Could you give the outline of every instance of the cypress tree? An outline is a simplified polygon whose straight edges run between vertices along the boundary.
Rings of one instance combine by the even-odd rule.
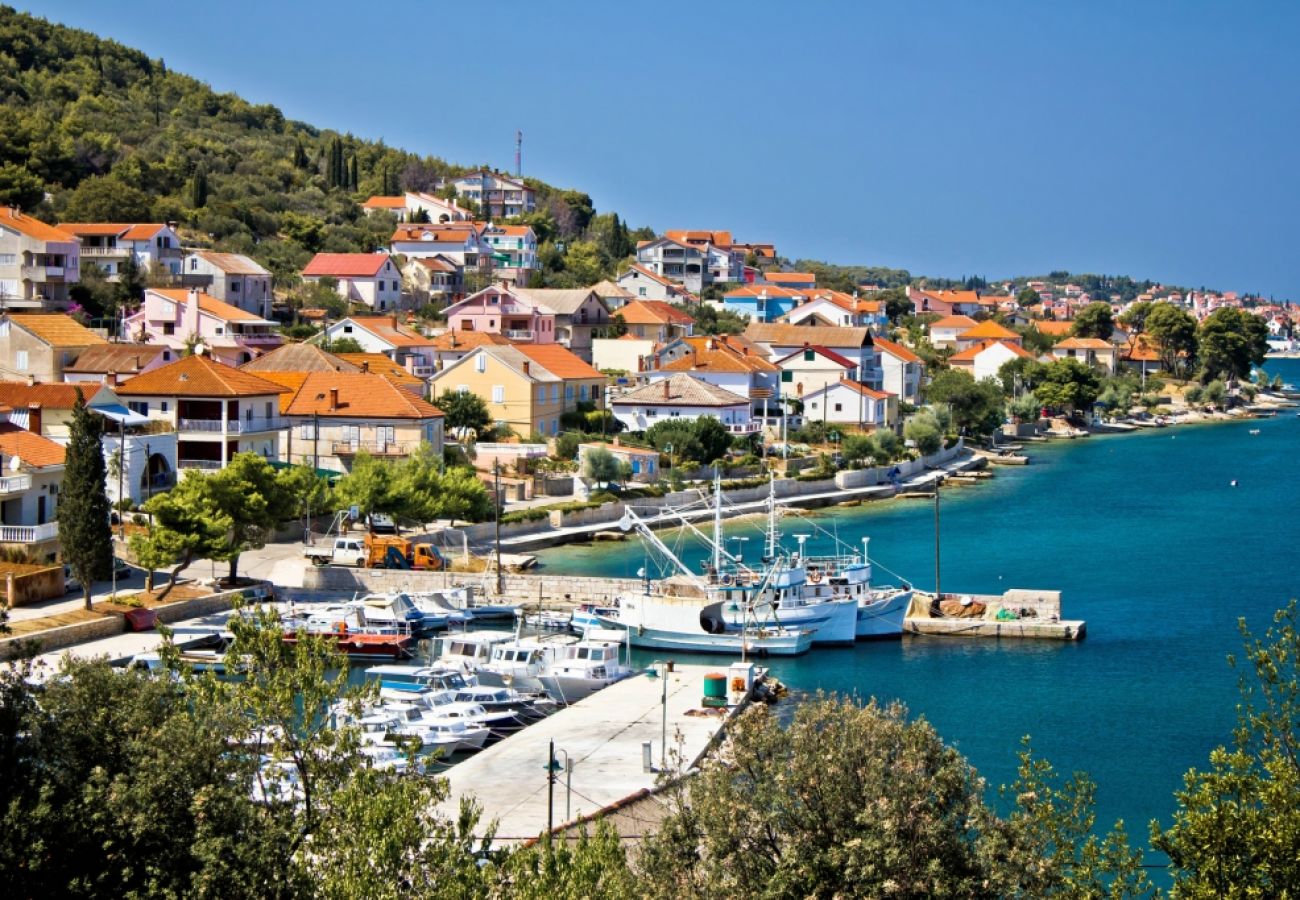
[[[88,411],[82,393],[79,388],[73,411],[65,460],[65,473],[57,514],[60,540],[65,561],[82,587],[85,607],[90,609],[92,582],[110,576],[113,555],[110,519],[110,506],[106,490],[106,470],[102,445],[103,424],[101,419]],[[125,461],[119,455],[119,466]]]
[[[305,169],[308,165],[308,159],[300,138],[295,138],[295,144],[293,160],[294,167],[298,169]]]
[[[359,181],[358,174],[358,165],[357,158],[354,154],[350,159],[349,172],[349,188],[353,191],[357,190]]]
[[[189,195],[190,205],[195,208],[201,208],[205,206],[208,198],[209,189],[206,168],[201,162],[191,178],[189,186]]]

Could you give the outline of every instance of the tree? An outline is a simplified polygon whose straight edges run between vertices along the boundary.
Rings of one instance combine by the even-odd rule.
[[[196,209],[202,208],[206,206],[209,193],[208,173],[206,168],[201,162],[192,175],[188,185],[188,200],[190,205]]]
[[[1186,373],[1192,360],[1197,355],[1197,321],[1187,312],[1170,303],[1153,303],[1144,320],[1146,332],[1158,348],[1162,367],[1173,374]]]
[[[582,476],[598,485],[611,483],[619,480],[621,472],[620,461],[609,450],[602,447],[597,447],[588,451],[583,459]]]
[[[82,391],[77,389],[66,453],[64,482],[57,513],[60,540],[65,561],[82,587],[85,609],[91,609],[93,581],[109,577],[113,555],[109,502],[106,491],[106,471],[102,443],[103,419],[87,410]]]
[[[1296,844],[1300,829],[1300,675],[1300,612],[1294,599],[1276,614],[1263,640],[1254,639],[1243,618],[1239,623],[1245,643],[1244,672],[1238,680],[1242,699],[1231,746],[1220,746],[1210,753],[1208,770],[1189,770],[1176,797],[1179,807],[1168,830],[1151,823],[1152,845],[1169,855],[1174,877],[1173,897],[1195,898],[1293,897],[1300,888],[1300,858]]]
[[[463,433],[470,430],[477,434],[482,434],[487,430],[491,422],[491,416],[486,403],[481,397],[468,391],[458,391],[446,390],[437,398],[436,405],[444,414],[444,423],[449,433]]]
[[[1077,337],[1109,340],[1114,332],[1114,322],[1112,309],[1109,303],[1101,301],[1091,303],[1077,313],[1072,328],[1072,334]]]
[[[153,200],[144,192],[124,182],[113,175],[89,178],[81,182],[78,187],[67,195],[62,216],[66,221],[85,222],[148,222],[152,217]]]
[[[262,548],[279,523],[294,516],[297,499],[289,495],[275,470],[264,458],[253,452],[243,452],[235,455],[224,468],[207,478],[211,501],[228,522],[224,539],[209,550],[211,558],[229,562],[227,582],[232,585],[237,582],[238,561],[244,550]]]
[[[1119,323],[1132,333],[1139,334],[1145,332],[1147,318],[1154,307],[1153,303],[1149,301],[1140,301],[1132,304],[1119,318]]]
[[[645,433],[646,440],[657,450],[664,452],[666,447],[671,444],[673,458],[705,464],[724,457],[730,445],[730,436],[721,422],[711,416],[702,416],[693,420],[667,419],[659,422],[647,429]]]
[[[928,410],[922,410],[907,419],[904,426],[904,438],[913,442],[922,455],[929,455],[938,451],[942,445],[943,430],[934,413]]]
[[[358,353],[365,352],[364,349],[356,339],[351,337],[342,337],[333,339],[323,339],[320,343],[321,349],[334,354],[351,353]]]
[[[1041,302],[1041,297],[1035,289],[1029,287],[1025,287],[1019,291],[1016,297],[1018,305],[1022,308],[1028,308],[1037,305]]]
[[[442,457],[427,443],[423,443],[395,468],[389,493],[395,500],[390,511],[407,520],[423,524],[438,519],[462,520],[472,522],[483,521],[490,518],[492,507],[488,489],[471,468],[460,466],[445,469]]]
[[[1100,376],[1094,368],[1072,358],[1065,358],[1043,365],[1036,373],[1034,392],[1039,401],[1049,408],[1066,411],[1087,410],[1101,393]]]
[[[176,579],[195,559],[211,556],[223,550],[232,521],[216,504],[208,477],[196,470],[187,470],[174,488],[164,493],[154,495],[143,506],[152,519],[148,535],[133,535],[128,543],[136,557],[148,570],[148,588],[152,591],[152,569],[163,565],[174,564],[166,586],[157,599],[164,599],[174,586]]]
[[[866,462],[872,464],[886,461],[888,457],[877,444],[872,435],[862,435],[854,434],[845,437],[841,445],[841,457],[845,463]]]
[[[1253,366],[1263,363],[1268,351],[1268,331],[1263,319],[1248,311],[1232,307],[1220,307],[1212,312],[1201,324],[1197,336],[1199,355],[1202,366],[1202,382],[1222,375],[1233,380],[1247,378]]]
[[[309,161],[300,137],[295,137],[292,163],[295,169],[306,169],[309,165]]]
[[[954,425],[964,433],[979,435],[991,434],[1002,424],[1004,415],[1004,404],[1001,384],[993,379],[987,379],[977,382],[967,373],[950,368],[936,374],[925,390],[926,400],[931,403],[940,403],[949,407]]]
[[[355,455],[351,471],[336,483],[333,494],[335,505],[342,509],[357,507],[362,521],[369,523],[371,514],[375,512],[392,513],[400,502],[393,494],[394,467],[388,463],[377,459],[363,449]]]
[[[904,316],[911,314],[913,307],[913,302],[908,298],[905,288],[888,288],[869,295],[870,299],[879,303],[889,321],[896,323]]]
[[[34,208],[44,200],[45,192],[44,185],[41,179],[24,167],[10,162],[0,163],[0,204],[25,209]]]

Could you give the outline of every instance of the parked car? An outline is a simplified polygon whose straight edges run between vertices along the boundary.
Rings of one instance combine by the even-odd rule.
[[[63,565],[65,585],[65,594],[81,590],[82,586],[73,574],[69,565]],[[132,577],[135,570],[129,565],[118,558],[114,558],[113,565],[118,581]]]

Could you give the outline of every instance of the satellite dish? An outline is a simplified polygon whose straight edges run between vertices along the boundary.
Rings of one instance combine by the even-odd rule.
[[[640,567],[636,573],[638,578],[644,578],[646,575],[646,570],[644,567]]]
[[[618,525],[621,530],[625,532],[630,530],[632,526],[632,522],[629,516],[625,513],[622,518],[618,521]]]

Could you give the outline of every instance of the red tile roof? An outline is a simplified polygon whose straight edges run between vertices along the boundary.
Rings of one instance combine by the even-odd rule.
[[[806,351],[812,351],[843,367],[856,368],[858,364],[825,347],[816,345],[809,345],[801,349],[796,350],[775,361],[778,366],[782,363]]]
[[[421,420],[443,416],[442,412],[428,402],[399,387],[381,374],[365,373],[312,372],[307,375],[284,411],[287,415],[306,415],[330,417]]]
[[[985,340],[951,356],[948,360],[950,364],[956,363],[972,362],[985,350],[995,345],[1000,345],[1012,351],[1015,355],[1023,358],[1034,359],[1034,355],[1018,345],[1007,341]]]
[[[515,349],[560,379],[604,379],[602,374],[566,348],[558,344],[515,344]]]
[[[135,376],[119,384],[115,391],[122,396],[241,397],[248,396],[277,395],[289,389],[262,377],[230,367],[201,355],[191,355],[174,362]]]
[[[788,272],[780,272],[770,271],[764,274],[764,278],[769,282],[777,284],[786,283],[815,283],[816,277],[814,273]]]
[[[0,206],[0,227],[11,229],[34,239],[49,242],[59,242],[76,243],[78,239],[74,235],[31,217],[10,206]]]
[[[405,209],[406,200],[404,196],[391,197],[389,196],[372,196],[363,203],[363,208],[372,209]]]
[[[653,324],[693,324],[695,319],[664,301],[654,300],[633,300],[615,312],[628,324],[648,325]]]
[[[15,409],[24,409],[34,404],[46,409],[57,409],[70,410],[74,407],[78,389],[82,391],[83,398],[87,401],[102,388],[98,383],[83,384],[38,382],[30,385],[25,381],[0,381],[0,404]]]
[[[389,254],[377,253],[317,253],[302,271],[302,277],[375,277],[390,259]]]
[[[197,291],[199,310],[227,322],[265,322],[261,317],[220,300],[202,292]],[[186,305],[190,292],[186,289],[173,289],[149,288],[147,292],[163,296],[179,305]]]
[[[65,448],[53,441],[8,422],[0,423],[0,456],[5,459],[6,465],[15,457],[22,463],[35,468],[63,465],[65,461]]]
[[[937,328],[944,329],[958,328],[969,329],[979,324],[973,319],[964,315],[949,315],[931,323],[929,327],[932,331]]]
[[[1071,337],[1056,343],[1052,349],[1085,349],[1100,350],[1113,349],[1113,346],[1107,341],[1095,338],[1087,338]]]
[[[904,362],[913,363],[919,363],[924,361],[908,348],[900,344],[877,337],[873,339],[875,346],[882,352],[888,353]]]
[[[1019,334],[1006,328],[991,320],[987,320],[977,324],[972,328],[958,335],[959,340],[985,339],[1000,340],[1013,340],[1017,341],[1021,339]]]

